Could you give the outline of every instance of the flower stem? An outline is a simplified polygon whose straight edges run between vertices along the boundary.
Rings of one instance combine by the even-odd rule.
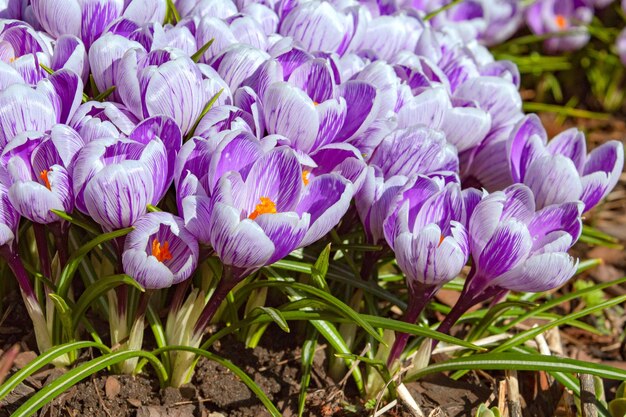
[[[414,325],[422,311],[439,288],[439,286],[433,285],[429,285],[418,283],[411,283],[409,286],[409,293],[408,306],[402,321],[409,323]],[[387,363],[388,367],[391,367],[396,360],[400,357],[408,341],[409,334],[396,332],[396,337],[393,345],[390,351]]]
[[[229,292],[238,284],[245,275],[240,273],[237,269],[231,266],[225,265],[224,264],[222,276],[214,292],[202,312],[193,330],[194,336],[200,335],[204,330]]]
[[[44,225],[36,223],[33,223],[34,234],[41,265],[42,271],[45,277],[49,280],[53,280],[49,253],[48,244],[46,236],[46,230]]]
[[[54,222],[49,225],[50,229],[54,235],[56,248],[58,253],[61,268],[64,268],[69,258],[68,250],[69,234],[69,228],[67,224],[63,224],[66,223],[62,221],[60,222]]]
[[[495,287],[489,287],[481,289],[481,291],[470,290],[472,282],[471,275],[466,281],[464,287],[457,302],[450,311],[437,329],[440,333],[448,334],[453,325],[457,322],[462,315],[474,306],[502,292],[502,289]],[[434,339],[432,347],[434,349],[438,343],[438,341]]]

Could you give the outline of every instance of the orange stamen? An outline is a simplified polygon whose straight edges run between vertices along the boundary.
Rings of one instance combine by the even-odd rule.
[[[319,104],[319,102],[315,101],[313,101],[314,106],[318,106]]]
[[[309,180],[310,172],[309,170],[303,170],[302,173],[302,180],[305,186],[306,186],[309,184]]]
[[[169,242],[165,240],[162,246],[159,241],[155,238],[152,243],[152,256],[156,257],[159,262],[163,262],[167,260],[171,260],[173,257],[169,250]]]
[[[51,190],[51,186],[50,182],[48,178],[48,170],[44,170],[40,172],[40,178],[44,181],[44,185],[50,190]]]
[[[438,247],[442,244],[445,238],[443,234],[439,236],[441,237],[440,238],[439,242]]]
[[[568,23],[567,18],[564,16],[559,14],[555,16],[555,22],[558,28],[562,30],[566,28]]]
[[[262,214],[276,214],[276,205],[270,198],[266,197],[260,197],[261,203],[256,205],[255,209],[248,217],[253,220],[257,217]]]

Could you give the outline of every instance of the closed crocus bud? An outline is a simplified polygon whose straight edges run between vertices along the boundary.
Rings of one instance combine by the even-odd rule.
[[[342,11],[336,10],[330,2],[311,1],[298,4],[285,15],[283,15],[279,29],[280,35],[289,36],[300,42],[307,51],[312,52],[319,51],[336,52],[340,55],[359,45],[365,28],[364,22],[363,9],[359,8]]]
[[[83,85],[79,76],[68,70],[60,70],[39,82],[35,89],[19,83],[0,91],[0,148],[4,146],[18,134],[28,131],[35,131],[44,132],[50,130],[56,123],[67,123],[74,113],[81,102]]]
[[[33,12],[40,25],[52,36],[56,38],[67,34],[76,36],[82,39],[88,49],[113,21],[122,16],[139,23],[146,23],[152,21],[162,22],[165,16],[166,6],[165,0],[134,0],[123,2],[115,0],[101,0],[97,1],[83,0],[35,0],[31,2]]]
[[[594,15],[593,6],[587,0],[540,0],[535,2],[527,9],[526,16],[528,25],[536,35],[555,34],[555,36],[548,38],[544,43],[545,48],[550,52],[569,51],[577,50],[586,44],[589,40],[590,36],[585,26],[590,23]],[[573,32],[563,36],[558,36],[558,32]]]
[[[199,250],[197,240],[184,227],[182,219],[169,213],[163,212],[151,212],[141,217],[134,224],[134,230],[126,236],[122,261],[124,272],[135,280],[146,289],[159,289],[166,288],[188,279],[195,270],[198,262]]]
[[[476,206],[469,223],[470,250],[473,261],[472,269],[467,279],[459,301],[440,326],[440,330],[446,332],[463,313],[472,306],[506,290],[533,292],[542,292],[558,287],[571,278],[576,270],[578,262],[566,252],[579,238],[582,228],[581,216],[583,204],[575,202],[552,205],[536,211],[532,191],[524,185],[516,184],[505,189],[485,196]]]
[[[171,117],[180,127],[183,134],[189,133],[209,100],[223,88],[223,81],[213,72],[212,78],[206,78],[199,65],[195,63],[188,57],[174,50],[154,50],[148,53],[141,49],[128,49],[117,64],[113,82],[123,104],[140,119],[151,116],[162,115]],[[221,97],[226,97],[230,94],[225,92]]]
[[[476,146],[485,138],[491,127],[491,116],[484,110],[477,108],[475,103],[457,101],[454,106],[447,91],[442,87],[436,87],[424,91],[404,104],[398,111],[398,127],[403,128],[419,124],[423,124],[431,128],[441,130],[445,133],[446,140],[457,148],[459,152],[467,150]]]
[[[71,179],[68,173],[68,169],[73,162],[74,157],[84,144],[82,140],[74,130],[65,125],[55,125],[48,135],[37,134],[33,132],[17,136],[3,151],[2,158],[12,179],[12,184],[9,190],[9,199],[19,213],[33,222],[46,224],[61,220],[50,210],[54,209],[72,213],[74,206],[74,196]]]
[[[458,159],[456,149],[446,141],[443,132],[418,125],[403,129],[396,129],[391,134],[387,135],[375,150],[369,160],[369,164],[380,168],[385,178],[400,175],[409,176],[415,174],[428,174],[439,171],[447,171],[458,172]]]
[[[385,221],[385,236],[388,243],[395,253],[398,266],[405,273],[409,294],[408,305],[404,320],[413,324],[430,299],[442,285],[456,277],[467,262],[469,251],[468,235],[461,221],[465,213],[462,206],[464,202],[459,184],[455,181],[445,184],[445,180],[441,178],[432,179],[424,176],[418,176],[412,178],[399,192],[391,205],[390,213]],[[404,349],[408,335],[398,333],[387,362],[391,365]]]
[[[622,142],[610,141],[601,145],[587,155],[585,135],[573,127],[557,135],[546,145],[546,133],[537,116],[529,114],[519,123],[509,139],[508,146],[509,161],[514,180],[525,184],[534,192],[536,206],[541,208],[554,204],[582,201],[584,205],[584,211],[589,211],[612,190],[618,180],[624,164],[624,154]]]
[[[76,201],[76,207],[83,212],[90,215],[107,230],[119,229],[132,225],[141,215],[145,214],[147,204],[157,205],[170,185],[173,177],[176,154],[182,141],[180,131],[171,119],[159,116],[145,120],[131,133],[129,138],[104,138],[89,142],[78,154],[71,173]]]

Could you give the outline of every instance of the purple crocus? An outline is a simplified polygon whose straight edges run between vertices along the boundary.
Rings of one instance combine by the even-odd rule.
[[[164,195],[172,181],[174,160],[182,142],[181,132],[171,119],[156,117],[147,119],[132,132],[128,138],[104,138],[91,141],[79,152],[71,172],[77,208],[90,216],[107,230],[119,229],[130,226],[145,212],[148,204],[156,205]]]
[[[444,178],[430,178],[423,176],[416,176],[411,179],[397,194],[390,206],[390,213],[385,220],[384,226],[387,243],[395,252],[398,265],[405,275],[409,292],[408,307],[403,320],[413,324],[426,304],[442,285],[456,277],[467,262],[469,251],[468,235],[462,223],[465,214],[464,203],[459,183],[453,181],[446,184]],[[407,334],[399,333],[389,355],[388,364],[391,365],[398,358],[405,346],[408,338]]]
[[[134,224],[134,230],[127,235],[122,260],[124,272],[133,278],[146,289],[159,289],[166,288],[188,279],[195,270],[197,265],[199,253],[198,243],[194,236],[185,229],[182,219],[169,213],[163,212],[151,212],[141,217]]]
[[[551,34],[556,34],[544,42],[545,47],[549,52],[570,51],[577,50],[583,46],[589,41],[590,37],[586,27],[592,20],[594,13],[592,5],[587,0],[538,0],[531,5],[527,10],[526,17],[528,25],[534,33],[538,35]],[[563,36],[559,35],[559,32],[566,32],[569,34]]]
[[[347,211],[353,194],[353,185],[339,174],[331,173],[317,176],[305,184],[302,167],[293,151],[285,146],[272,149],[254,162],[247,172],[233,171],[221,176],[211,197],[211,204],[206,223],[211,245],[224,265],[224,275],[196,325],[196,331],[202,330],[228,292],[244,277],[263,266],[276,262],[297,248],[306,246],[318,240],[332,229]]]
[[[410,176],[419,174],[427,175],[439,172],[458,172],[458,160],[456,151],[453,146],[447,143],[442,132],[419,125],[408,128],[395,130],[384,138],[369,159],[369,165],[362,188],[356,195],[356,207],[364,227],[369,242],[375,244],[383,241],[383,222],[388,214],[389,206],[399,189],[404,186]]]
[[[134,0],[123,2],[112,0],[91,1],[85,0],[31,0],[32,10],[39,24],[52,36],[56,38],[67,34],[74,35],[82,39],[87,48],[102,34],[110,23],[122,16],[141,24],[153,21],[163,22],[167,3],[163,0]]]
[[[616,44],[615,44],[618,54],[623,65],[626,66],[626,28],[621,30],[616,40]]]
[[[582,226],[581,215],[583,207],[581,203],[575,202],[551,205],[536,211],[533,192],[525,185],[515,184],[505,189],[485,196],[474,208],[469,224],[470,250],[473,260],[472,269],[466,281],[459,301],[441,324],[439,329],[446,333],[460,316],[472,306],[506,290],[530,292],[542,292],[558,287],[572,277],[576,270],[578,262],[566,252],[575,243],[581,234]]]
[[[123,105],[112,102],[102,102],[90,101],[81,105],[77,110],[69,124],[77,131],[86,143],[96,139],[114,137],[129,136],[139,122],[137,118],[127,109]]]
[[[123,104],[140,119],[158,115],[165,115],[173,118],[180,127],[183,134],[189,133],[208,102],[213,97],[224,87],[224,82],[209,67],[196,64],[188,57],[174,50],[155,50],[147,53],[142,49],[128,49],[117,64],[112,79]],[[203,68],[211,72],[209,78],[203,74]],[[230,94],[224,92],[220,97],[227,98]]]
[[[508,155],[513,181],[525,184],[533,191],[536,205],[540,208],[559,203],[582,201],[584,205],[584,211],[588,211],[600,202],[613,188],[618,180],[624,164],[623,144],[618,141],[609,141],[599,146],[587,155],[585,135],[574,127],[564,131],[548,142],[546,133],[537,115],[528,115],[517,124],[508,142]]]
[[[284,36],[290,36],[299,42],[309,52],[321,51],[328,52],[335,52],[341,55],[358,46],[364,33],[366,20],[364,8],[349,8],[344,11],[338,10],[328,1],[306,1],[294,6],[287,14],[283,15],[279,28],[279,33]]]
[[[83,84],[79,76],[68,70],[59,70],[46,79],[42,79],[35,88],[20,84],[14,84],[0,92],[0,148],[4,146],[17,135],[26,131],[35,131],[44,132],[50,130],[56,123],[67,123],[74,113],[79,105],[82,97]]]
[[[72,213],[74,206],[74,196],[71,179],[68,170],[77,152],[84,144],[79,135],[72,129],[65,125],[55,125],[48,134],[40,134],[33,132],[22,133],[15,138],[5,147],[0,160],[5,164],[12,179],[12,184],[8,192],[9,199],[17,211],[23,216],[34,222],[45,224],[61,220],[50,210],[54,209]]]

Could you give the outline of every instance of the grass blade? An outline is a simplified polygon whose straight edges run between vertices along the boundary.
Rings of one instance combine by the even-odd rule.
[[[111,351],[108,347],[99,343],[88,341],[78,341],[55,346],[45,352],[26,365],[0,386],[0,400],[15,389],[23,381],[43,367],[49,365],[56,359],[70,352],[92,347],[98,349],[102,352],[107,353]]]

